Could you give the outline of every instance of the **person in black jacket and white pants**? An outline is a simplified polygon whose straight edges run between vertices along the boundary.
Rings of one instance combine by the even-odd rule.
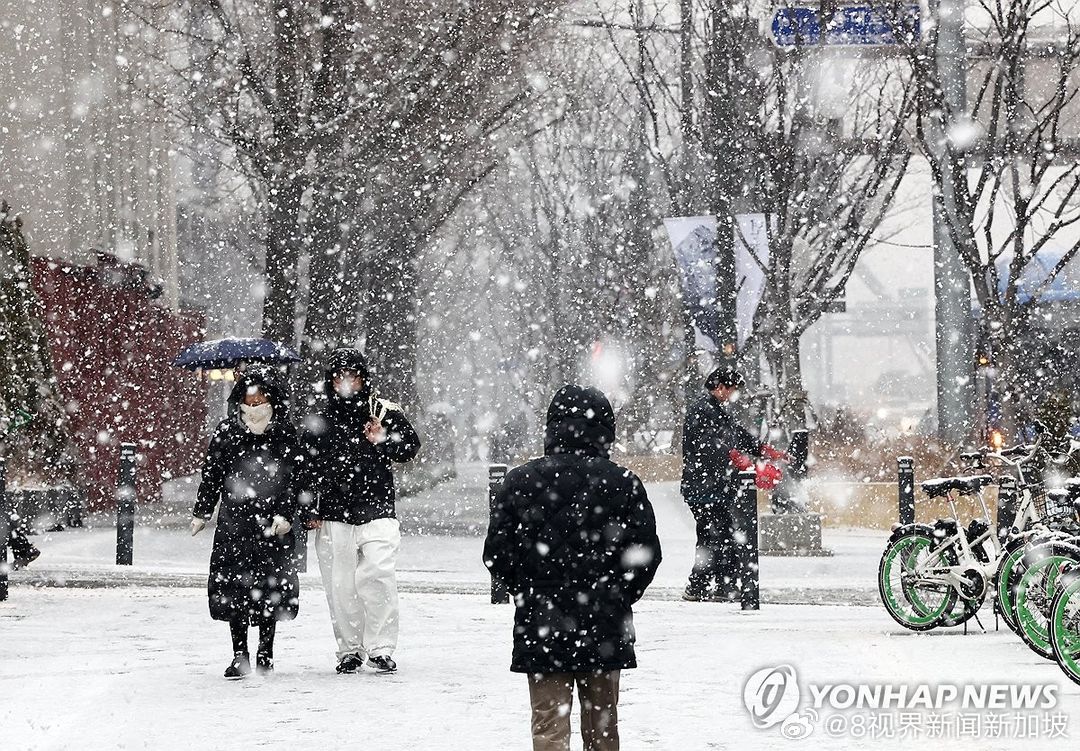
[[[395,487],[390,463],[411,461],[421,447],[417,434],[398,406],[380,398],[371,389],[365,358],[358,349],[343,348],[335,350],[329,358],[325,389],[328,398],[325,408],[306,419],[301,439],[309,464],[309,484],[317,504],[308,527],[317,529],[315,545],[336,639],[339,673],[355,673],[366,663],[380,673],[395,672],[397,666],[392,656],[397,645],[399,618],[395,568],[401,533],[395,511]]]
[[[528,674],[534,751],[565,751],[569,748],[571,707],[575,685],[581,701],[581,726],[585,751],[618,751],[617,705],[621,670],[636,667],[632,606],[650,585],[662,557],[653,510],[641,481],[632,473],[607,458],[615,437],[615,417],[606,396],[594,388],[569,385],[559,390],[548,409],[544,456],[510,471],[498,493],[484,548],[484,564],[511,589],[516,605],[511,671]]]

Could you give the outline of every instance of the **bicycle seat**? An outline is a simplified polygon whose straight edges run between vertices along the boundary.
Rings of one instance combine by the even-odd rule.
[[[1010,458],[1024,456],[1031,453],[1034,448],[1034,445],[1022,445],[1020,446],[1015,446],[1010,448],[1004,449],[999,452],[1002,456]]]
[[[1057,504],[1064,504],[1071,496],[1070,490],[1062,488],[1054,488],[1045,490],[1047,499]]]
[[[961,494],[975,494],[983,487],[993,482],[993,478],[987,474],[967,477],[953,477],[935,478],[921,483],[922,490],[929,498],[942,497],[955,490]]]
[[[960,459],[967,461],[976,462],[981,461],[983,457],[983,453],[980,451],[972,451],[968,452],[964,452],[960,454]]]

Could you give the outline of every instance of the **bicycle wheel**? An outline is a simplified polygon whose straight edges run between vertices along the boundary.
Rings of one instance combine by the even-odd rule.
[[[1079,572],[1069,572],[1062,576],[1061,583],[1051,605],[1050,628],[1050,641],[1054,657],[1065,674],[1074,682],[1080,684],[1080,577]]]
[[[923,581],[920,572],[930,568],[953,565],[950,559],[956,557],[951,548],[934,553],[935,538],[924,532],[915,529],[890,542],[883,553],[879,568],[879,593],[889,615],[903,627],[916,631],[926,631],[938,626],[954,609],[958,596],[955,589],[945,584]]]
[[[1036,544],[1042,540],[1031,543],[1021,537],[1008,542],[1004,553],[999,561],[994,580],[994,595],[998,612],[1009,628],[1019,636],[1019,628],[1015,616],[1015,597],[1016,589],[1024,570],[1023,558],[1031,544]]]
[[[1064,566],[1070,563],[1080,561],[1080,549],[1072,545],[1059,542],[1049,542],[1033,546],[1024,557],[1025,569],[1017,587],[1014,612],[1022,639],[1034,652],[1047,659],[1053,659],[1053,651],[1050,642],[1049,630],[1050,610],[1057,587],[1057,581]]]
[[[939,626],[942,627],[951,627],[961,625],[972,618],[980,610],[986,597],[967,599],[958,596],[951,610],[942,617]]]

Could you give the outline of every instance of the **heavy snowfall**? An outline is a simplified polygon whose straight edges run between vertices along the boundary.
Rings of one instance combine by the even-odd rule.
[[[897,747],[1063,748],[1075,744],[1080,671],[1080,2],[1054,0],[26,0],[0,4],[0,695],[0,740],[14,749],[281,748],[613,750],[767,748],[798,741],[824,748]]]

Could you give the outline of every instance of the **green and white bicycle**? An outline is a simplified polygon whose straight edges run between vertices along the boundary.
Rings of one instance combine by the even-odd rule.
[[[1050,606],[1049,627],[1050,642],[1053,656],[1064,673],[1074,682],[1080,684],[1080,558],[1064,566],[1057,580],[1057,586]],[[1080,551],[1069,551],[1079,555]]]
[[[1011,577],[1016,583],[1013,604],[1017,633],[1034,652],[1047,659],[1057,659],[1065,671],[1070,673],[1063,660],[1076,659],[1072,642],[1073,620],[1068,614],[1077,607],[1074,595],[1075,585],[1061,597],[1057,597],[1076,576],[1066,574],[1080,565],[1080,517],[1076,512],[1080,506],[1080,478],[1072,478],[1067,482],[1065,490],[1048,491],[1048,507],[1058,509],[1057,513],[1049,516],[1047,533],[1028,542],[1023,549]]]
[[[1041,439],[1034,444],[998,452],[981,452],[964,456],[1002,465],[1015,470],[1019,503],[1012,523],[1001,540],[989,520],[990,516],[983,494],[984,488],[997,481],[989,475],[939,478],[922,483],[923,492],[931,498],[942,497],[948,500],[953,517],[938,520],[933,524],[910,524],[895,527],[880,561],[878,581],[881,598],[891,617],[906,628],[917,631],[962,624],[976,614],[987,596],[993,593],[996,609],[1004,615],[1014,613],[1013,601],[1019,574],[1015,569],[1023,559],[1025,547],[1030,540],[1058,534],[1043,524],[1047,511],[1041,485],[1028,480],[1023,466],[1041,451]],[[972,520],[962,529],[957,522],[956,501],[963,495],[976,495],[985,516]]]
[[[1073,534],[1035,541],[1026,547],[1022,562],[1017,566],[1021,571],[1014,602],[1014,613],[1018,627],[1017,632],[1023,640],[1034,652],[1047,659],[1056,659],[1052,634],[1053,610],[1057,596],[1063,585],[1065,572],[1080,562],[1080,538]]]

